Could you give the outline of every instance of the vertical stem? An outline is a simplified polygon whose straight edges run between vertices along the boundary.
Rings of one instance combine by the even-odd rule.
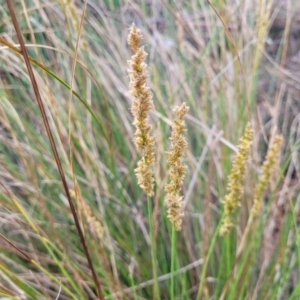
[[[156,265],[156,247],[154,238],[154,234],[152,218],[152,207],[151,200],[150,196],[147,195],[148,211],[148,219],[150,231],[151,247],[152,268],[153,277],[154,281],[154,295],[155,295],[154,299],[159,300],[160,300],[160,296],[158,284],[157,270]]]
[[[243,251],[245,244],[247,238],[253,223],[253,217],[251,214],[248,220],[246,227],[243,234],[238,248],[236,251],[236,255],[234,263],[232,270],[227,279],[223,289],[220,297],[219,300],[221,300],[225,299],[226,294],[228,290],[229,286],[232,281],[232,277],[233,277],[235,272],[234,271],[238,263]]]
[[[224,215],[224,211],[223,214],[220,220],[217,228],[215,231],[211,241],[210,246],[208,251],[207,256],[205,259],[205,262],[201,273],[200,282],[199,286],[196,300],[200,300],[200,296],[201,297],[204,285],[206,273],[208,265],[208,263],[213,252],[214,247],[218,236],[219,235],[219,231],[222,224],[222,222]]]
[[[174,300],[174,278],[175,266],[176,248],[176,235],[175,226],[176,225],[172,224],[172,228],[171,245],[171,286],[170,290],[171,300]]]
[[[135,285],[134,277],[132,273],[130,274],[131,284],[133,288]],[[137,291],[136,289],[133,289],[134,300],[138,300]]]

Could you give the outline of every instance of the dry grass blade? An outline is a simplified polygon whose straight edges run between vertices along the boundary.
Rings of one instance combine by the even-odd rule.
[[[235,44],[226,24],[223,19],[210,0],[207,0],[207,2],[211,7],[221,22],[227,35],[229,39],[232,44],[234,53],[236,56],[240,70],[244,84],[244,88],[246,92],[246,106],[249,120],[250,114],[250,107],[249,109],[250,97],[249,92],[251,92],[252,91],[248,91],[247,84],[243,68],[240,58],[240,56],[236,48]]]
[[[95,272],[89,252],[80,224],[75,208],[74,204],[73,204],[69,190],[65,176],[58,153],[54,140],[47,117],[43,103],[40,95],[39,90],[29,59],[23,39],[18,23],[12,2],[13,1],[7,0],[7,4],[12,18],[12,20],[21,48],[26,65],[31,81],[38,104],[51,146],[63,185],[70,207],[71,212],[85,253],[93,278],[99,299],[103,300],[104,299],[99,281]]]

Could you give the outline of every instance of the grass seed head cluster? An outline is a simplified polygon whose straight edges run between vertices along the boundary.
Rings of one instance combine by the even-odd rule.
[[[252,208],[251,213],[253,217],[258,215],[262,206],[264,193],[270,180],[273,171],[275,166],[277,165],[278,155],[283,138],[279,135],[277,135],[274,140],[274,141],[269,150],[266,157],[262,167],[261,175],[257,184],[255,188],[254,195],[254,203]]]
[[[149,122],[149,112],[154,108],[151,91],[147,83],[148,76],[147,65],[145,62],[147,55],[143,47],[139,47],[142,37],[141,31],[134,25],[132,25],[128,38],[128,42],[134,52],[134,54],[129,62],[130,88],[130,93],[133,99],[132,104],[132,108],[131,110],[134,117],[134,124],[136,128],[135,137],[134,141],[138,149],[142,150],[142,157],[138,164],[138,166],[135,171],[140,187],[150,196],[153,194],[154,182],[152,167],[155,161],[155,145],[154,138],[150,132],[152,127]]]
[[[252,142],[253,136],[253,131],[249,122],[245,131],[245,135],[241,138],[236,155],[233,162],[233,166],[229,175],[228,179],[227,190],[227,194],[224,199],[224,211],[225,215],[224,219],[223,224],[220,230],[220,235],[224,236],[228,234],[230,230],[230,228],[234,226],[234,224],[232,220],[238,207],[239,207],[241,203],[241,199],[243,192],[243,186],[246,169],[246,163],[249,157],[250,151],[250,147]]]
[[[134,117],[134,124],[136,128],[135,136],[134,140],[137,148],[142,150],[142,159],[138,162],[138,166],[135,170],[140,187],[150,196],[153,195],[154,180],[153,175],[153,171],[151,168],[155,161],[155,146],[154,137],[150,135],[151,127],[148,114],[154,107],[150,90],[147,84],[148,75],[147,66],[145,59],[147,55],[143,47],[138,47],[143,37],[140,30],[133,24],[128,35],[128,43],[134,52],[134,54],[129,62],[130,88],[130,93],[132,97],[132,113]],[[170,167],[170,176],[171,182],[167,184],[165,189],[167,193],[165,201],[167,208],[169,221],[175,226],[176,230],[180,230],[181,228],[183,214],[182,207],[182,196],[180,196],[180,191],[186,171],[186,165],[183,164],[182,159],[185,150],[188,144],[186,139],[183,135],[185,131],[185,125],[183,119],[189,108],[184,102],[181,106],[175,107],[174,112],[176,116],[172,130],[171,137],[171,151],[167,153],[168,158],[167,160]]]
[[[171,150],[167,152],[168,158],[167,160],[170,167],[170,177],[171,181],[166,185],[165,189],[167,193],[165,200],[166,206],[167,206],[168,218],[172,224],[174,224],[176,231],[181,229],[183,215],[182,206],[183,202],[183,198],[180,194],[187,167],[182,160],[185,151],[188,145],[188,143],[184,135],[185,131],[186,131],[185,126],[183,119],[189,109],[185,102],[181,105],[174,108],[174,112],[176,116],[174,122],[170,139],[171,141]]]

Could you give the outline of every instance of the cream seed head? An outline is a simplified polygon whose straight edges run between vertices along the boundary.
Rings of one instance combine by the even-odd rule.
[[[133,124],[136,128],[134,141],[137,148],[141,150],[142,157],[138,164],[138,166],[135,170],[138,182],[141,188],[150,196],[153,194],[154,184],[152,165],[155,163],[155,145],[154,138],[150,133],[152,128],[149,122],[149,112],[154,108],[151,91],[147,84],[148,75],[147,66],[145,62],[147,55],[143,47],[138,47],[143,37],[140,30],[133,24],[131,27],[128,37],[128,42],[134,52],[134,54],[128,62],[129,66],[129,70],[128,71],[130,80],[129,89],[132,100],[132,106],[131,111],[134,118]]]
[[[183,198],[177,194],[173,195],[174,194],[167,194],[165,200],[168,209],[167,212],[168,212],[167,216],[169,220],[174,226],[177,231],[180,231],[181,229],[182,223],[182,219],[184,215],[184,213],[182,211],[182,203]]]
[[[182,105],[175,108],[174,110],[176,117],[173,123],[171,137],[170,136],[171,144],[171,151],[167,153],[168,157],[167,161],[170,166],[169,177],[170,175],[170,183],[166,184],[165,190],[167,193],[165,200],[165,203],[167,207],[168,218],[173,225],[174,225],[176,230],[181,230],[183,214],[182,208],[183,202],[183,198],[180,194],[187,167],[183,164],[182,159],[184,155],[184,152],[188,145],[187,141],[183,135],[186,130],[183,118],[190,108],[184,102]]]
[[[146,195],[152,196],[153,194],[154,183],[153,174],[152,170],[149,168],[149,164],[145,163],[143,160],[143,159],[138,162],[138,166],[135,170],[135,173],[138,181],[138,185],[148,194]]]
[[[142,34],[141,33],[140,29],[137,28],[134,23],[133,23],[130,29],[130,32],[128,36],[128,43],[131,47],[134,52],[137,52],[138,48],[140,43],[143,38]]]

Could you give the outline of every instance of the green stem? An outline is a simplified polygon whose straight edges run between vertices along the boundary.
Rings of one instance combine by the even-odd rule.
[[[135,282],[133,277],[135,276],[132,274],[130,274],[131,286],[134,287],[135,287]],[[133,290],[134,300],[138,300],[137,291],[137,290],[133,288]]]
[[[223,216],[222,216],[217,228],[215,231],[212,239],[210,245],[207,255],[206,259],[205,257],[205,262],[203,267],[200,279],[200,283],[199,286],[196,300],[200,300],[202,293],[205,280],[206,273],[208,265],[208,263],[213,252],[214,247],[218,236],[219,235],[219,231],[222,224]]]
[[[156,264],[156,249],[154,237],[153,223],[152,220],[152,207],[151,200],[150,196],[147,195],[148,211],[148,218],[150,231],[151,247],[152,268],[153,277],[154,281],[154,292],[156,296],[154,299],[160,300],[160,296],[158,284],[158,280]]]
[[[176,248],[176,233],[175,226],[176,225],[172,224],[172,228],[171,245],[171,288],[170,290],[171,300],[174,300],[174,278],[175,266]]]

